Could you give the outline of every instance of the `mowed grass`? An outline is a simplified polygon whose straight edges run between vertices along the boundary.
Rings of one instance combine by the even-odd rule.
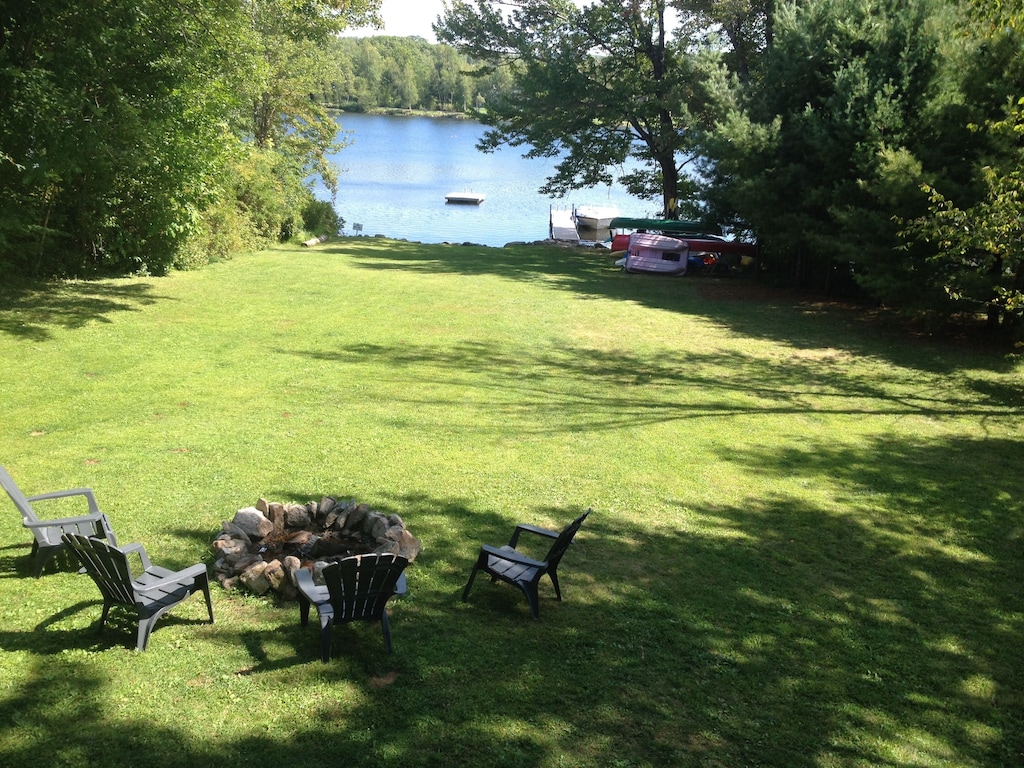
[[[393,656],[385,655],[379,628],[365,623],[336,629],[333,661],[320,664],[317,629],[299,627],[297,606],[214,588],[216,624],[203,623],[203,602],[193,598],[160,622],[145,653],[134,652],[134,624],[124,612],[100,635],[98,590],[66,566],[31,579],[28,535],[11,503],[0,504],[0,761],[13,766],[495,766],[552,768],[564,766],[1010,766],[1024,764],[1024,451],[1024,369],[1019,358],[970,343],[908,337],[862,311],[772,294],[749,282],[626,275],[601,253],[554,248],[433,246],[360,237],[313,249],[278,249],[162,279],[126,279],[0,291],[0,460],[27,493],[91,486],[124,542],[143,541],[154,561],[174,568],[205,560],[221,522],[258,499],[308,501],[329,494],[399,513],[424,545],[409,573],[410,594],[392,605]],[[480,543],[504,544],[517,520],[559,528],[589,506],[594,511],[562,564],[562,603],[545,582],[536,623],[518,591],[479,578],[467,603],[459,599]]]

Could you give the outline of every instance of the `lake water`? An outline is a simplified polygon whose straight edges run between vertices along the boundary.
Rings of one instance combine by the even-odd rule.
[[[619,187],[583,190],[564,199],[550,199],[537,191],[554,169],[555,159],[523,159],[523,148],[505,148],[487,155],[474,148],[486,129],[477,122],[457,119],[341,114],[338,118],[343,130],[349,131],[350,144],[331,158],[342,170],[335,206],[345,221],[345,233],[354,234],[353,225],[362,224],[362,235],[379,235],[427,243],[470,242],[499,247],[509,242],[547,239],[550,209],[586,205],[616,206],[626,216],[648,216],[655,206],[632,197]],[[446,193],[472,191],[487,195],[481,206],[445,203]],[[327,199],[329,193],[321,187],[317,195]]]

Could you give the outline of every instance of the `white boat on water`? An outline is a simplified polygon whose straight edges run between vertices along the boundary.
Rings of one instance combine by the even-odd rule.
[[[614,207],[604,206],[596,206],[584,205],[575,208],[575,216],[578,226],[588,229],[607,229],[613,219],[619,215],[618,209]]]
[[[466,204],[479,205],[485,200],[485,194],[471,191],[463,192],[451,192],[445,195],[445,199],[446,203],[459,204]]]

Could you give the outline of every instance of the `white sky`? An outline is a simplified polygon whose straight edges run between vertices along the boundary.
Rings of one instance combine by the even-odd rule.
[[[384,35],[402,37],[418,35],[433,43],[437,43],[431,26],[443,12],[443,0],[382,0],[381,15],[386,27],[382,30],[350,28],[344,34],[351,37],[365,37],[373,35]],[[587,4],[588,0],[575,0],[581,6]]]
[[[416,35],[420,36],[431,42],[436,42],[431,26],[443,11],[443,0],[382,0],[381,15],[385,23],[385,28],[379,31],[371,29],[350,29],[345,32],[349,36],[362,37],[381,34],[402,37]]]

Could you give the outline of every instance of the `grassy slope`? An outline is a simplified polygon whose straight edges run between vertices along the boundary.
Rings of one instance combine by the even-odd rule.
[[[318,664],[316,630],[298,628],[297,608],[216,590],[217,624],[201,625],[202,603],[186,604],[158,627],[145,654],[135,654],[128,620],[101,637],[91,626],[99,614],[93,584],[65,571],[29,578],[28,538],[9,504],[0,525],[0,762],[13,765],[243,765],[301,760],[304,765],[507,766],[996,766],[1024,762],[1021,649],[1023,370],[1014,358],[887,334],[852,311],[747,294],[748,285],[624,275],[597,254],[536,248],[494,250],[358,239],[312,250],[277,250],[169,278],[69,284],[56,291],[10,295],[0,310],[0,459],[28,493],[80,485],[92,486],[124,541],[143,540],[155,561],[179,567],[203,558],[220,521],[259,498],[306,501],[332,492],[400,513],[425,547],[410,573],[411,595],[393,607],[394,656],[386,657],[375,626],[341,628],[330,666]],[[536,624],[516,592],[480,580],[467,604],[457,600],[479,542],[501,543],[519,519],[559,527],[588,505],[596,510],[564,562],[562,605],[545,596]]]

